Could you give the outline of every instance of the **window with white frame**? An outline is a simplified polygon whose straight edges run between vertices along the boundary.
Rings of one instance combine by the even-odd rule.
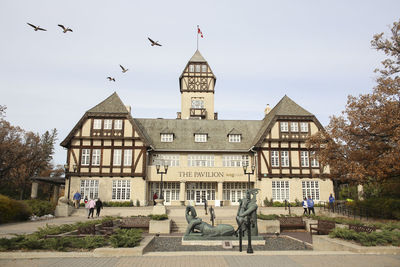
[[[130,184],[130,180],[113,180],[112,185],[112,200],[130,200],[130,195],[131,189]]]
[[[179,158],[180,158],[179,154],[153,154],[152,157],[152,165],[167,165],[171,167],[174,166],[179,166]]]
[[[112,120],[111,119],[108,119],[104,120],[104,129],[112,129]]]
[[[86,197],[89,199],[94,199],[98,198],[98,189],[99,181],[97,180],[81,180],[80,188],[80,192],[83,199]]]
[[[281,201],[288,200],[289,202],[289,181],[272,181],[272,199],[277,201]]]
[[[194,66],[195,65],[191,64],[189,66],[189,72],[194,72]]]
[[[161,142],[173,142],[173,134],[171,133],[162,133],[161,136]]]
[[[89,165],[90,163],[90,149],[82,149],[82,152],[81,165]]]
[[[188,155],[188,166],[191,167],[214,167],[214,155],[197,155],[191,154],[193,155]]]
[[[310,152],[311,160],[311,167],[319,167],[319,163],[317,155],[316,155],[315,151],[311,151],[313,152]]]
[[[208,182],[197,182],[195,183],[193,182],[187,183],[186,194],[186,199],[189,200],[199,201],[202,203],[205,201],[203,201],[203,197],[204,195],[207,200],[215,200],[216,194],[216,184],[218,183]]]
[[[102,124],[102,120],[100,119],[94,119],[93,122],[93,129],[101,129]]]
[[[271,166],[274,167],[279,167],[279,151],[271,151]]]
[[[299,127],[297,126],[299,126],[298,122],[291,122],[290,124],[291,128],[291,132],[297,132],[299,131]]]
[[[196,66],[195,64],[195,72],[200,72],[201,68],[200,70],[201,66],[197,64]]]
[[[163,195],[166,202],[169,203],[171,200],[174,201],[180,200],[179,195],[180,197],[180,183],[178,182],[164,182],[163,185]],[[159,198],[160,195],[160,182],[150,182],[149,185],[151,199],[156,192]],[[191,199],[186,199],[189,200]]]
[[[94,166],[98,166],[100,165],[101,157],[101,149],[93,149],[92,152],[92,165]]]
[[[319,182],[317,181],[302,181],[302,187],[303,199],[306,197],[311,196],[312,199],[317,201],[320,199]]]
[[[117,130],[122,130],[123,122],[123,120],[117,119],[119,120],[114,120],[114,129]]]
[[[121,164],[122,150],[120,149],[114,149],[113,156],[113,165],[116,166],[120,166]]]
[[[280,152],[281,154],[281,166],[284,167],[289,167],[289,152],[287,151],[282,151]]]
[[[202,67],[202,72],[207,72],[207,65],[203,64]]]
[[[302,151],[300,152],[301,158],[301,167],[309,167],[309,155],[308,151]]]
[[[300,131],[303,132],[308,132],[309,131],[308,128],[308,123],[306,122],[301,122],[300,125]]]
[[[241,134],[229,134],[228,136],[229,142],[241,142]]]
[[[195,134],[195,142],[207,142],[207,134]]]
[[[223,200],[229,200],[233,203],[238,203],[240,199],[246,197],[246,192],[248,188],[248,183],[242,182],[224,182],[223,185]],[[253,184],[251,187],[253,188]]]
[[[249,166],[249,156],[247,155],[223,155],[222,159],[223,163],[223,167],[236,167]]]
[[[132,149],[125,149],[124,152],[124,166],[131,166],[132,164]]]
[[[194,108],[199,109],[204,108],[204,98],[191,98],[191,108]]]
[[[288,132],[288,122],[280,122],[280,126],[281,132]]]

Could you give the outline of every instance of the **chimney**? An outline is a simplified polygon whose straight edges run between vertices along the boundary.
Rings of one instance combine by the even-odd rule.
[[[131,113],[131,106],[129,105],[127,105],[125,106],[128,112]]]
[[[267,106],[264,111],[265,115],[265,116],[270,113],[271,109],[268,103]]]

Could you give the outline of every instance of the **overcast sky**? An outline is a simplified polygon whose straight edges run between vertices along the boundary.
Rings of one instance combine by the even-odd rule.
[[[196,50],[196,25],[200,25],[205,38],[200,40],[199,49],[217,77],[215,92],[215,110],[221,119],[261,120],[267,103],[273,107],[285,94],[316,116],[324,126],[328,124],[330,116],[339,114],[344,109],[348,95],[358,95],[372,90],[376,76],[373,72],[383,58],[383,54],[371,49],[370,42],[375,33],[388,32],[391,24],[400,18],[400,1],[340,1],[216,1],[130,1],[106,0],[34,1],[0,0],[0,105],[7,105],[6,120],[27,130],[41,133],[56,127],[59,133],[54,160],[54,164],[65,164],[67,152],[58,146],[87,110],[94,106],[116,91],[126,105],[131,105],[133,118],[176,118],[176,112],[180,110],[180,96],[178,79],[188,61]],[[63,24],[73,29],[73,33],[64,34],[56,24]],[[160,41],[163,47],[150,47],[147,37]],[[35,32],[27,22],[46,28],[46,32]],[[119,63],[130,69],[126,74],[121,73]],[[106,76],[115,76],[116,83],[107,81]]]

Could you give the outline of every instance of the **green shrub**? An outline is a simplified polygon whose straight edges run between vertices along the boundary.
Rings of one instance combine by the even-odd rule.
[[[279,215],[273,214],[266,215],[264,214],[258,214],[257,217],[258,219],[265,220],[277,220],[279,217]]]
[[[130,207],[134,206],[133,203],[132,199],[131,201],[115,201],[103,202],[103,206],[106,207]]]
[[[54,214],[55,206],[56,205],[48,201],[35,199],[31,199],[33,200],[25,200],[24,203],[28,205],[31,209],[33,214],[40,217],[41,216],[49,214]]]
[[[151,214],[147,216],[151,218],[151,220],[166,220],[168,219],[168,215],[167,214],[163,214],[157,215],[156,215]]]
[[[114,248],[119,247],[134,247],[141,243],[140,242],[142,238],[142,231],[139,229],[119,229],[111,236],[109,240],[110,240],[111,244]]]
[[[16,221],[21,221],[28,220],[32,213],[31,209],[22,201],[20,201],[14,200],[3,195],[0,195],[0,224],[3,223],[11,222]]]
[[[271,201],[270,199],[269,201],[267,196],[264,200],[264,206],[269,207],[273,206],[273,200],[271,197]]]
[[[340,228],[336,228],[328,235],[331,237],[339,238],[347,240],[352,240],[359,243],[364,246],[375,246],[379,245],[381,246],[387,245],[400,246],[400,231],[390,231],[384,230],[381,232],[375,232],[369,233],[363,232],[357,233],[356,231],[347,229]]]
[[[354,201],[353,205],[356,210],[359,209],[368,210],[368,216],[375,217],[390,219],[400,219],[400,199],[386,198],[373,198],[360,201]]]
[[[136,206],[139,207],[140,207],[140,202],[137,198],[136,202]]]

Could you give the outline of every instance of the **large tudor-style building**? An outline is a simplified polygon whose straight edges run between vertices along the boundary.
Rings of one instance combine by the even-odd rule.
[[[248,185],[248,176],[252,188],[259,188],[258,201],[261,206],[266,197],[275,201],[291,201],[300,200],[309,195],[316,201],[326,200],[333,191],[333,183],[329,176],[329,167],[320,165],[313,152],[307,149],[305,142],[308,136],[324,129],[316,118],[285,95],[273,109],[266,107],[264,120],[218,120],[218,114],[214,112],[214,93],[216,78],[207,62],[197,50],[187,64],[180,78],[181,110],[175,119],[144,119],[131,117],[130,106],[125,106],[116,92],[86,112],[61,145],[67,149],[68,178],[66,188],[70,188],[71,196],[77,191],[89,198],[100,198],[104,201],[139,201],[141,205],[151,205],[155,191],[159,195],[161,175],[157,173],[156,165],[168,166],[167,174],[163,176],[163,193],[166,205],[201,204],[205,197],[210,205],[234,205],[243,197]],[[244,174],[243,165],[248,165],[247,173],[254,166],[254,175]]]

